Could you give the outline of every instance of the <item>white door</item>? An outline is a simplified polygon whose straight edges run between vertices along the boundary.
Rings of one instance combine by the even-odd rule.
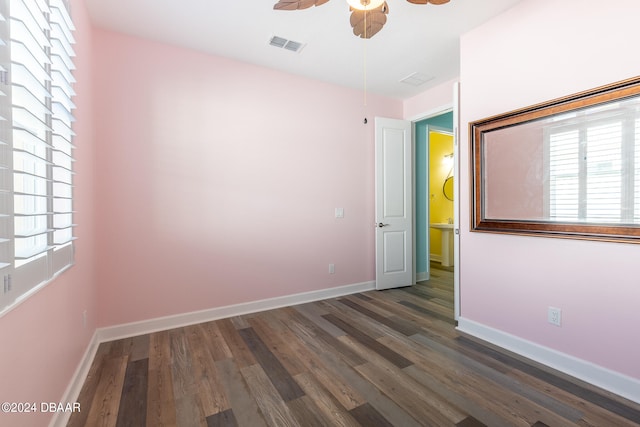
[[[411,122],[385,118],[375,118],[376,170],[376,289],[385,289],[413,285],[413,249],[412,166],[412,141]]]

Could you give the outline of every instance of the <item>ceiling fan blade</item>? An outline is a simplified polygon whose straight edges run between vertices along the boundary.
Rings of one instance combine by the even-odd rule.
[[[352,13],[350,20],[351,25],[355,30],[357,27],[358,31],[364,30],[365,20],[368,24],[372,22],[377,22],[383,25],[386,23],[386,15],[382,14],[374,14],[376,15],[370,13],[365,19],[364,13]]]
[[[379,32],[387,22],[387,15],[389,12],[388,6],[385,1],[379,8],[368,11],[364,11],[353,9],[351,14],[350,21],[354,34],[359,37],[369,39]]]
[[[365,33],[364,24],[358,27],[354,27],[353,31],[356,36],[363,38],[370,39],[375,35],[383,28],[383,24],[376,22],[367,22],[367,27]]]
[[[273,6],[274,10],[297,10],[299,5],[299,4],[298,0],[293,1],[281,0]]]
[[[305,9],[314,6],[319,6],[329,1],[330,0],[279,0],[274,6],[274,10],[294,10]]]
[[[298,8],[301,9],[305,9],[316,5],[316,0],[299,0],[300,7]]]
[[[431,3],[432,4],[437,5],[441,5],[449,2],[451,0],[406,0],[410,3],[415,4],[420,4],[422,5]]]

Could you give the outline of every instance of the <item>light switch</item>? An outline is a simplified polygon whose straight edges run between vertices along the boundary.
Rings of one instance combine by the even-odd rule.
[[[344,218],[344,208],[335,208],[335,218]]]

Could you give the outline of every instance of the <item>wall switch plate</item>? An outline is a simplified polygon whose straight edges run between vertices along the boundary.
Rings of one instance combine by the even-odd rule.
[[[329,274],[334,274],[335,272],[335,265],[333,264],[329,264]]]
[[[344,218],[344,208],[335,208],[335,218]]]
[[[552,307],[548,307],[548,321],[549,323],[557,326],[561,326],[561,310],[560,308]]]

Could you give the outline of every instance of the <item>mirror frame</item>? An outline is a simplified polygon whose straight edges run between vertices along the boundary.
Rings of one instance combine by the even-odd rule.
[[[471,231],[579,239],[634,243],[640,243],[640,225],[596,223],[501,219],[485,218],[483,206],[486,194],[483,165],[485,134],[499,129],[521,125],[532,121],[555,116],[618,100],[636,97],[640,100],[640,76],[539,104],[469,123],[471,159]]]

